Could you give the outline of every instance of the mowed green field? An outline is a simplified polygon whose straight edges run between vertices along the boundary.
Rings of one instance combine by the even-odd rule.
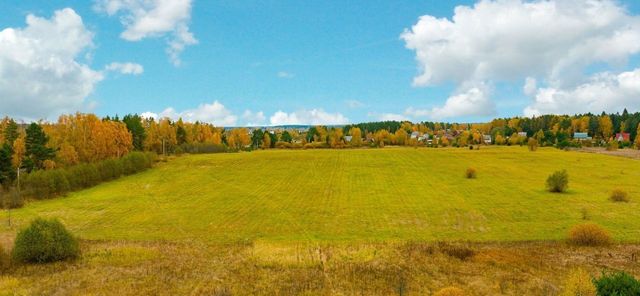
[[[179,157],[146,172],[114,181],[58,199],[31,202],[24,208],[10,211],[15,230],[36,217],[59,217],[75,235],[88,240],[166,240],[170,241],[199,240],[207,243],[249,241],[279,242],[327,241],[335,243],[361,241],[424,241],[449,240],[494,241],[561,240],[571,226],[583,222],[584,216],[608,229],[617,241],[638,243],[640,236],[640,162],[624,158],[544,148],[532,153],[524,147],[482,147],[482,150],[454,149],[397,148],[348,150],[258,151],[247,153],[197,155]],[[548,174],[566,168],[570,176],[570,190],[564,194],[553,194],[544,190]],[[607,198],[613,188],[622,188],[631,195],[631,203],[613,203]],[[469,166],[477,169],[478,179],[466,179],[463,174]],[[4,234],[16,232],[3,226]],[[7,213],[3,212],[2,218],[5,222]]]

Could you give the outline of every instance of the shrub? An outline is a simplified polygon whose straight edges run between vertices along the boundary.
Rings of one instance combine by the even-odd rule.
[[[441,252],[447,255],[464,261],[474,256],[475,255],[475,251],[467,246],[461,245],[454,245],[446,243],[439,243],[438,247]]]
[[[619,145],[617,141],[611,141],[607,144],[606,149],[608,151],[616,151],[619,147]]]
[[[610,200],[614,202],[628,202],[629,200],[627,192],[624,191],[620,189],[614,189],[611,194],[610,196]]]
[[[598,246],[610,244],[612,240],[610,235],[605,229],[598,225],[593,223],[587,223],[574,226],[570,229],[568,237],[568,241],[573,244],[581,246]]]
[[[436,296],[464,296],[465,294],[463,290],[459,288],[455,287],[447,287],[438,291],[433,295]]]
[[[617,272],[609,275],[603,274],[600,278],[593,281],[596,287],[597,295],[614,295],[618,296],[627,295],[640,295],[640,281],[639,281],[630,275],[624,272]]]
[[[560,296],[596,296],[596,289],[588,272],[582,269],[576,269],[571,271],[566,280],[564,289]]]
[[[73,237],[57,219],[51,219],[47,220],[38,218],[31,222],[29,226],[23,229],[17,234],[12,255],[13,259],[19,262],[30,263],[42,263],[58,261],[77,258],[79,254],[79,247],[77,239]]]
[[[468,168],[465,174],[466,178],[471,179],[475,179],[477,177],[477,173],[475,168]]]
[[[539,145],[537,140],[534,138],[529,138],[528,143],[527,143],[529,151],[535,151],[537,150]]]
[[[569,178],[566,170],[561,170],[563,171],[558,171],[549,176],[546,182],[547,187],[548,191],[553,192],[561,193],[566,191],[568,187]]]

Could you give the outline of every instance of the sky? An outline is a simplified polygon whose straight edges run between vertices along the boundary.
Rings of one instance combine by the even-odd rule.
[[[22,120],[55,120],[61,113],[92,112],[101,116],[134,113],[146,116],[209,122],[221,126],[304,124],[341,124],[385,120],[480,122],[499,117],[611,112],[640,111],[640,2],[605,0],[499,0],[469,1],[411,0],[379,1],[124,0],[67,1],[63,0],[5,0],[0,3],[0,113]]]

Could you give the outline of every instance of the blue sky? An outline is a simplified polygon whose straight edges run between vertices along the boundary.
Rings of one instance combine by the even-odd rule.
[[[188,17],[178,22],[185,24],[198,44],[187,44],[179,54],[180,65],[173,63],[166,51],[168,42],[176,38],[175,30],[154,31],[137,40],[127,40],[121,36],[128,26],[122,20],[132,15],[125,7],[111,14],[95,7],[113,0],[85,1],[39,1],[21,0],[0,2],[0,30],[7,28],[22,29],[26,27],[25,18],[30,14],[45,19],[52,19],[55,11],[70,7],[82,20],[85,30],[92,33],[91,45],[84,47],[72,60],[103,76],[90,82],[92,90],[79,95],[74,104],[31,113],[16,105],[23,101],[37,104],[37,98],[23,99],[18,91],[0,94],[16,97],[4,102],[8,115],[29,119],[54,118],[61,112],[90,111],[102,115],[149,112],[158,115],[176,116],[197,113],[193,118],[221,124],[334,123],[357,122],[404,118],[414,120],[479,121],[495,117],[577,111],[563,106],[577,103],[565,97],[580,96],[580,85],[593,82],[597,74],[606,71],[611,75],[607,83],[620,84],[615,75],[633,72],[638,65],[638,49],[632,46],[624,53],[606,57],[578,55],[574,66],[561,69],[561,77],[548,73],[568,57],[535,63],[548,66],[531,72],[521,69],[505,69],[504,65],[489,57],[486,63],[462,64],[457,71],[477,71],[482,74],[453,73],[444,65],[415,61],[419,51],[453,66],[461,59],[459,55],[443,55],[434,52],[434,40],[427,41],[412,28],[423,14],[453,20],[455,6],[465,5],[482,16],[481,11],[500,14],[498,4],[481,9],[472,8],[476,1],[224,1],[183,0],[190,6]],[[611,19],[611,33],[630,26],[631,35],[638,32],[637,20],[640,4],[636,1],[610,2],[628,18],[625,24]],[[625,104],[631,109],[637,108],[628,89],[620,90],[613,85],[614,92],[621,93],[606,101],[588,101],[584,104],[594,108],[616,109]],[[141,74],[131,75],[103,69],[113,62],[139,64],[144,70]],[[423,72],[423,66],[435,70],[434,78],[424,83],[414,82]],[[551,106],[545,102],[543,89],[555,89],[553,97],[564,102]],[[527,95],[523,89],[526,77],[535,82],[536,90]],[[215,102],[214,115],[207,116],[195,111]],[[8,70],[0,72],[5,83],[18,84]],[[481,44],[470,44],[468,50],[482,52]],[[405,47],[411,37],[419,45],[412,49]],[[455,102],[477,107],[473,110],[456,107]],[[452,21],[463,35],[470,29]],[[437,21],[421,23],[426,29],[435,26]],[[409,29],[413,36],[401,38],[404,29]],[[512,35],[497,36],[497,43]],[[525,8],[527,2],[510,1]],[[460,47],[444,47],[454,53]],[[581,41],[568,39],[567,46]],[[32,67],[28,73],[35,75],[36,68]],[[430,32],[427,39],[439,32]],[[271,118],[279,111],[282,116]],[[532,66],[523,62],[522,68]]]

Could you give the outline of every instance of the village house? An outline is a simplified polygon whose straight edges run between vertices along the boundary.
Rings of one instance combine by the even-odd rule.
[[[483,135],[483,142],[488,145],[489,145],[493,142],[492,141],[491,135]]]
[[[587,140],[591,140],[592,138],[588,136],[588,133],[584,132],[577,132],[575,133],[574,133],[573,137],[575,140],[582,141]]]
[[[628,133],[617,133],[615,137],[615,140],[618,142],[630,142],[630,134]]]

